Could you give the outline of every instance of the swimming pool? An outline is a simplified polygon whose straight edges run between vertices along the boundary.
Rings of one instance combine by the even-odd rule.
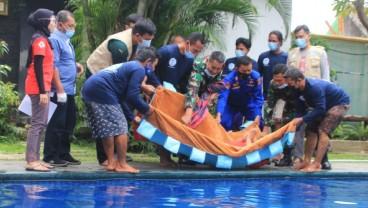
[[[87,181],[35,181],[27,182],[23,181],[7,182],[0,183],[0,207],[266,207],[368,207],[368,178],[329,178],[325,179],[307,178],[273,178],[267,179],[221,180],[109,180]]]

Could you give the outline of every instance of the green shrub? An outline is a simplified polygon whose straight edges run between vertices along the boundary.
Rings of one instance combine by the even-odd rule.
[[[368,139],[368,126],[366,126],[364,122],[359,123],[361,124],[345,124],[341,123],[331,135],[332,138],[346,140],[354,140],[367,141]]]
[[[0,141],[13,141],[18,138],[17,135],[17,131],[15,131],[15,125],[12,125],[12,115],[16,112],[16,108],[19,104],[19,100],[18,96],[17,91],[14,90],[15,84],[3,82],[3,76],[7,76],[11,69],[9,66],[0,64],[0,121]],[[1,56],[9,52],[7,45],[4,41],[0,41],[0,56]]]
[[[345,139],[350,140],[354,140],[367,141],[368,139],[368,126],[365,125],[364,122],[362,122],[358,125],[347,125],[345,128],[346,132],[346,136],[342,138]]]
[[[90,128],[88,122],[84,104],[82,100],[81,91],[83,85],[85,81],[85,77],[83,76],[76,79],[76,85],[77,91],[75,96],[76,110],[76,125],[74,129],[73,135],[73,139],[91,140],[95,141],[92,137],[91,129]]]

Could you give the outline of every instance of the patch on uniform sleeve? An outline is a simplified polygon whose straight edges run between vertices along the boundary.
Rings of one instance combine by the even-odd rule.
[[[41,40],[38,44],[39,48],[42,48],[40,49],[45,48],[45,43]]]
[[[261,85],[261,78],[258,78],[257,82],[257,86]]]

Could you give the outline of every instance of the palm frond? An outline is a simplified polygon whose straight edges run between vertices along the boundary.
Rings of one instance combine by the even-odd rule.
[[[267,0],[266,2],[266,6],[270,8],[274,8],[280,15],[283,21],[285,28],[285,39],[287,39],[289,35],[291,20],[291,13],[292,9],[291,8],[292,6],[289,0]]]

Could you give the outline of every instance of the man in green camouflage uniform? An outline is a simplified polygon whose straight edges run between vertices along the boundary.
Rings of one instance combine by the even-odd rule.
[[[294,116],[296,110],[295,93],[294,89],[286,84],[286,80],[283,76],[288,67],[284,64],[277,64],[273,69],[273,78],[270,83],[268,94],[267,101],[264,106],[264,115],[265,127],[263,132],[267,133],[269,127],[273,131],[275,131],[292,120]],[[283,159],[276,163],[276,166],[292,166],[291,153],[292,148],[288,147],[284,147],[284,155]]]
[[[209,85],[221,81],[221,73],[224,65],[225,59],[225,55],[221,52],[215,51],[207,58],[200,58],[196,59],[193,65],[193,69],[188,83],[188,91],[186,95],[185,104],[184,106],[185,110],[185,114],[181,117],[184,124],[190,125],[193,119],[193,111],[196,107],[198,103],[205,93],[210,94],[207,105],[212,108],[217,107],[212,103],[217,93],[211,93],[217,90],[209,90]]]
[[[294,118],[295,108],[295,103],[294,90],[285,83],[285,79],[283,78],[283,74],[287,69],[286,64],[279,64],[274,67],[273,71],[273,80],[271,80],[268,92],[268,97],[264,107],[264,114],[265,126],[272,128],[272,132],[273,131],[277,130],[285,124],[289,122]],[[275,115],[280,113],[277,112],[281,112],[282,115]],[[281,99],[283,102],[278,101]],[[277,108],[283,108],[280,110]]]

